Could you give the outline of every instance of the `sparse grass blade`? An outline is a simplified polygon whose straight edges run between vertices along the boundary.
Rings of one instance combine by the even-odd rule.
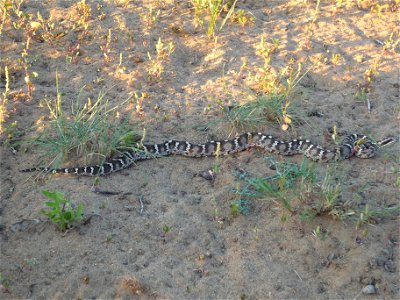
[[[234,11],[237,0],[233,1],[229,0],[228,1],[222,0],[191,0],[194,7],[194,21],[196,25],[200,25],[202,27],[206,20],[208,24],[207,27],[207,35],[209,39],[216,37],[215,31],[221,31],[225,25],[227,21],[231,18],[234,13]],[[226,15],[219,25],[218,30],[217,27],[218,19],[219,19],[223,11],[227,11]]]

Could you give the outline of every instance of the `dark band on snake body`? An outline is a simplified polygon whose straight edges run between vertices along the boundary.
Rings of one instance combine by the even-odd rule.
[[[341,144],[332,150],[326,149],[318,145],[313,144],[310,140],[304,139],[293,139],[289,141],[280,140],[270,135],[266,135],[261,133],[251,133],[247,132],[231,140],[210,141],[203,144],[193,144],[187,141],[181,141],[171,140],[158,144],[148,144],[140,145],[139,151],[135,150],[128,150],[100,165],[68,168],[60,168],[54,169],[45,167],[41,168],[33,168],[22,170],[22,172],[27,172],[40,171],[52,173],[62,173],[89,176],[105,175],[125,169],[129,167],[137,161],[145,160],[172,155],[180,155],[190,157],[205,157],[231,154],[249,149],[254,147],[287,156],[302,154],[308,158],[318,162],[329,162],[343,160],[355,156],[362,158],[370,158],[376,155],[379,147],[388,145],[396,141],[392,138],[387,138],[375,143],[366,136],[357,134],[346,135]]]

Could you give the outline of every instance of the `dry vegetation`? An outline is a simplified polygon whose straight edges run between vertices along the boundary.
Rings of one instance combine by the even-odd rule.
[[[350,298],[375,297],[392,300],[399,297],[399,209],[398,144],[382,151],[372,160],[353,159],[335,164],[325,165],[308,162],[299,157],[277,157],[255,150],[233,156],[198,159],[175,157],[150,160],[108,177],[96,178],[19,173],[20,169],[35,166],[57,167],[98,163],[141,140],[159,142],[173,138],[197,142],[231,137],[244,131],[261,131],[286,139],[301,136],[309,138],[324,146],[335,145],[331,139],[355,132],[366,134],[375,139],[397,135],[400,112],[398,0],[321,1],[159,0],[59,1],[0,0],[0,117],[1,149],[0,298],[250,298]]]

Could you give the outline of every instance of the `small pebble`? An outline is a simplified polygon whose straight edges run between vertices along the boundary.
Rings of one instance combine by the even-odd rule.
[[[376,289],[374,285],[369,285],[365,286],[362,290],[363,293],[366,294],[376,294]]]

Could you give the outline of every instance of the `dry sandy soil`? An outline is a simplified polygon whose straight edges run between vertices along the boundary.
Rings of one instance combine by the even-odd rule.
[[[5,130],[2,136],[1,157],[0,252],[1,298],[139,298],[324,299],[399,299],[399,214],[384,215],[357,229],[355,219],[336,220],[328,215],[303,222],[295,212],[283,221],[284,208],[271,198],[253,199],[250,213],[233,216],[230,206],[237,197],[232,191],[243,182],[233,174],[238,168],[252,175],[269,176],[274,174],[264,158],[270,154],[254,150],[219,158],[219,170],[213,183],[196,174],[212,168],[215,158],[194,159],[175,156],[142,162],[131,168],[100,179],[100,189],[121,192],[117,195],[103,195],[92,192],[93,178],[19,173],[20,169],[39,165],[39,155],[32,149],[10,148]],[[253,100],[264,92],[254,82],[254,76],[265,63],[257,50],[262,35],[271,44],[271,38],[279,40],[279,46],[272,55],[271,64],[277,69],[302,62],[305,70],[313,66],[296,87],[291,100],[306,119],[285,132],[278,126],[262,126],[259,130],[284,138],[303,136],[323,145],[325,129],[336,125],[340,136],[354,132],[366,133],[377,139],[399,134],[399,53],[394,44],[399,38],[398,10],[395,1],[254,1],[238,1],[235,7],[254,17],[252,22],[244,26],[228,21],[215,39],[206,37],[206,28],[195,27],[193,5],[188,1],[86,1],[91,8],[86,36],[82,39],[83,26],[73,29],[78,17],[76,1],[24,1],[20,9],[36,20],[38,11],[45,19],[52,15],[56,31],[65,32],[49,41],[41,39],[40,27],[29,45],[30,73],[34,90],[29,100],[23,65],[18,61],[26,45],[26,29],[13,28],[11,18],[4,23],[0,43],[1,72],[0,89],[5,92],[6,83],[4,67],[8,66],[10,79],[5,128],[16,121],[18,131],[26,133],[20,139],[36,136],[32,126],[49,114],[42,100],[56,98],[56,69],[65,112],[69,112],[80,92],[81,99],[96,98],[100,90],[107,90],[107,98],[113,106],[118,106],[120,116],[133,122],[141,121],[141,128],[146,128],[146,142],[160,142],[172,138],[200,142],[215,138],[231,137],[240,132],[223,121],[205,131],[203,126],[222,119],[221,107]],[[398,204],[398,143],[369,160],[351,159],[338,163],[337,167],[342,175],[342,200],[352,202],[361,212],[367,203],[375,207],[392,207]],[[86,213],[95,213],[90,220],[62,233],[41,214],[46,200],[41,191],[46,190],[63,192],[73,203],[84,203]],[[164,71],[159,78],[149,75],[150,63],[147,53],[155,56],[155,45],[160,37],[165,44],[172,41],[176,48],[163,62]],[[123,102],[135,93],[147,93],[141,113]],[[300,163],[303,158],[272,155],[274,160]],[[375,286],[376,294],[368,295],[360,292],[367,285]],[[328,165],[316,164],[321,182]],[[110,28],[112,33],[106,58],[101,48],[106,45]],[[323,229],[323,238],[313,235],[318,227]],[[369,112],[366,99],[372,104]],[[151,20],[159,9],[158,18]],[[75,47],[80,43],[79,56]],[[63,161],[68,166],[74,161]]]

